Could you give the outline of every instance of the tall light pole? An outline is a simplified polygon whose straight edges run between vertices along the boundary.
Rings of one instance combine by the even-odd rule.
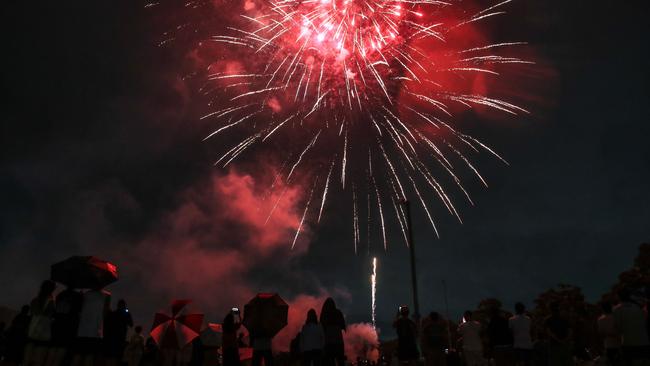
[[[412,231],[412,227],[410,209],[410,202],[406,199],[402,199],[401,203],[405,208],[407,234],[407,238],[410,256],[411,277],[412,287],[413,304],[414,312],[413,316],[417,323],[420,319],[419,302],[415,256],[415,250],[413,236]]]

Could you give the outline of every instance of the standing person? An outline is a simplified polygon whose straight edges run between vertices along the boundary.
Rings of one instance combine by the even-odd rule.
[[[550,304],[551,315],[544,322],[547,336],[549,340],[548,347],[548,359],[549,365],[558,366],[568,366],[572,365],[570,342],[570,337],[571,335],[569,323],[561,313],[560,308],[558,303],[555,302]]]
[[[152,337],[148,337],[145,343],[144,352],[140,364],[142,366],[156,366],[160,364],[159,349],[155,341]]]
[[[448,345],[447,338],[447,326],[443,320],[437,312],[431,312],[427,318],[423,319],[422,324],[421,344],[425,359],[426,366],[445,366],[447,363],[445,349]]]
[[[612,304],[608,302],[603,302],[601,306],[603,314],[597,319],[598,331],[602,340],[608,365],[616,366],[620,364],[620,335],[616,327],[616,323],[613,314]]]
[[[137,325],[134,329],[134,333],[131,337],[125,349],[123,361],[127,363],[128,366],[139,366],[142,359],[144,353],[145,343],[145,339],[142,333],[142,327]]]
[[[52,327],[52,348],[49,354],[47,365],[52,366],[58,366],[62,364],[69,364],[71,360],[71,350],[77,333],[81,308],[83,299],[82,294],[69,286],[57,295],[56,300],[55,312]]]
[[[128,329],[133,326],[133,322],[132,317],[127,307],[125,300],[121,299],[118,302],[116,310],[108,313],[106,317],[106,324],[104,334],[104,347],[107,365],[116,365],[122,360],[125,346]]]
[[[82,296],[83,300],[80,315],[79,325],[77,333],[76,347],[77,347],[76,353],[73,359],[73,365],[78,366],[78,365],[91,366],[96,362],[101,352],[102,344],[102,340],[104,333],[104,320],[110,310],[111,294],[100,288],[96,288],[85,292]]]
[[[323,361],[326,366],[344,366],[345,361],[343,333],[346,329],[346,325],[344,317],[342,313],[336,306],[334,301],[331,297],[326,299],[322,307],[320,317],[320,322],[324,332],[325,339],[325,343],[323,351]]]
[[[28,330],[31,319],[29,305],[23,305],[19,314],[14,317],[7,332],[7,348],[4,363],[10,365],[17,365],[22,363],[24,356]]]
[[[415,322],[409,318],[410,309],[406,306],[400,306],[398,310],[396,319],[393,323],[393,327],[396,331],[398,338],[397,355],[401,364],[414,365],[419,358],[419,353],[417,345],[417,328]]]
[[[52,334],[51,332],[52,318],[55,312],[55,304],[53,294],[56,287],[54,282],[47,280],[42,282],[38,295],[32,301],[30,305],[31,317],[28,330],[28,341],[25,349],[24,366],[43,366],[47,359]]]
[[[500,309],[493,309],[491,315],[487,330],[492,356],[494,358],[496,366],[509,366],[513,364],[512,349],[512,345],[513,343],[508,321],[502,313]]]
[[[620,302],[613,310],[616,327],[620,334],[622,355],[625,365],[632,365],[635,361],[648,359],[648,349],[650,345],[646,328],[646,316],[640,306],[632,301],[630,293],[626,290],[621,290],[618,294]]]
[[[321,361],[323,347],[325,343],[325,338],[323,329],[318,322],[318,321],[315,309],[310,309],[307,314],[306,322],[305,323],[300,334],[299,346],[301,350],[302,358],[302,366],[320,366],[320,359]]]
[[[250,334],[249,336],[252,349],[253,349],[252,360],[252,366],[262,366],[262,359],[264,362],[264,366],[272,366],[273,364],[272,342],[272,338],[267,336],[262,336]]]
[[[4,359],[6,355],[7,347],[7,340],[6,323],[4,322],[0,322],[0,361],[1,363]]]
[[[590,338],[592,329],[589,315],[584,306],[580,306],[574,309],[573,334],[573,354],[575,359],[580,363],[591,361],[590,347],[591,349]]]
[[[481,325],[479,322],[472,320],[472,311],[465,311],[463,318],[463,321],[458,327],[457,331],[461,338],[462,342],[463,358],[466,366],[480,366],[484,365],[483,350],[481,335]]]
[[[531,363],[533,346],[531,335],[531,320],[525,313],[525,307],[523,303],[520,302],[515,304],[515,315],[508,320],[509,328],[512,332],[515,361],[518,366],[530,366]]]
[[[237,333],[241,325],[241,320],[239,317],[239,309],[233,308],[225,317],[222,324],[222,344],[223,366],[240,366],[239,350],[238,345]]]

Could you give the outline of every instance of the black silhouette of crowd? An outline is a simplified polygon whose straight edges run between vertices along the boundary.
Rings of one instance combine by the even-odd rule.
[[[36,297],[16,315],[8,328],[0,323],[0,355],[3,365],[48,366],[71,365],[208,365],[241,366],[249,363],[253,366],[295,365],[308,366],[342,366],[353,363],[359,366],[394,365],[414,366],[422,363],[427,366],[486,366],[643,365],[650,364],[650,325],[646,309],[636,303],[629,292],[623,289],[618,292],[618,303],[602,302],[600,314],[593,320],[584,308],[573,309],[570,314],[556,302],[548,304],[548,314],[541,319],[528,312],[522,303],[516,303],[513,315],[497,307],[465,312],[458,326],[434,311],[421,320],[412,318],[408,306],[400,306],[393,325],[398,340],[386,342],[379,346],[379,357],[375,360],[362,359],[347,360],[344,349],[345,318],[331,297],[324,302],[319,317],[314,309],[307,311],[305,324],[292,341],[290,353],[282,356],[272,351],[272,337],[254,336],[244,337],[239,311],[234,307],[223,319],[221,347],[218,351],[203,346],[199,337],[181,349],[160,349],[153,338],[144,336],[141,325],[135,327],[125,301],[119,300],[114,311],[110,308],[111,294],[101,288],[82,292],[68,287],[54,296],[56,284],[49,280],[43,282]],[[252,357],[241,357],[243,348],[252,349]]]
[[[293,334],[289,352],[279,352],[273,349],[273,339],[267,335],[247,333],[237,307],[227,313],[220,326],[220,340],[209,344],[200,336],[194,336],[189,343],[179,349],[160,345],[142,326],[135,326],[125,300],[119,299],[112,310],[111,294],[99,287],[82,291],[68,286],[57,293],[55,282],[48,280],[43,282],[34,298],[28,305],[24,305],[8,326],[0,321],[0,365],[49,366],[71,365],[186,366],[210,365],[237,366],[401,366],[537,366],[600,365],[623,366],[650,365],[650,285],[650,244],[642,244],[633,268],[622,273],[612,291],[604,295],[598,306],[587,303],[577,287],[562,285],[541,294],[535,301],[536,307],[530,311],[521,303],[515,304],[513,313],[502,308],[500,300],[484,299],[475,310],[466,310],[458,324],[436,312],[431,312],[422,319],[412,315],[408,306],[400,306],[392,325],[397,336],[396,340],[364,344],[364,352],[354,360],[347,357],[344,333],[350,330],[342,313],[331,298],[325,299],[319,314],[312,308],[305,315],[306,320],[298,334]]]
[[[415,365],[423,359],[426,366],[452,366],[456,365],[477,366],[543,366],[600,365],[626,366],[631,365],[650,365],[650,323],[648,319],[648,305],[642,306],[636,303],[626,289],[618,292],[618,303],[615,307],[609,302],[602,302],[600,314],[592,318],[582,306],[575,309],[562,308],[558,302],[548,304],[548,315],[539,318],[526,311],[524,304],[520,303],[515,304],[515,313],[511,314],[497,307],[465,312],[458,326],[444,319],[437,312],[432,312],[418,323],[409,317],[409,308],[402,306],[393,325],[397,332],[398,337],[396,354],[401,364]]]

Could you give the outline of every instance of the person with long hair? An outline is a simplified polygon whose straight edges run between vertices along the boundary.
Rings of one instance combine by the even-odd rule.
[[[343,366],[345,363],[345,359],[343,333],[346,329],[346,325],[344,317],[342,313],[336,306],[334,301],[331,297],[326,299],[323,305],[320,316],[320,322],[323,329],[325,342],[323,350],[323,358],[324,366],[334,366],[332,365]]]
[[[241,325],[241,321],[234,319],[239,317],[239,314],[232,311],[230,311],[223,320],[222,327],[222,344],[223,366],[240,366],[239,350],[238,345],[237,333]]]
[[[318,322],[318,321],[315,309],[310,309],[307,314],[306,322],[305,323],[300,334],[300,346],[302,358],[302,366],[320,366],[323,348],[325,341],[325,337],[323,329]]]

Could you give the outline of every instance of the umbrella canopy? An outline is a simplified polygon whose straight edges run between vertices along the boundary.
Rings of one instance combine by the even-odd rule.
[[[172,314],[156,313],[150,335],[161,348],[166,348],[181,349],[199,335],[204,315],[199,313],[193,313],[187,310],[186,306],[192,300],[176,300],[171,303]]]
[[[287,325],[288,313],[288,304],[276,293],[260,293],[246,304],[244,308],[244,316],[242,323],[253,337],[273,337],[283,328]]]
[[[93,256],[74,256],[52,265],[51,268],[51,280],[61,283],[73,288],[89,288],[93,289],[98,288],[102,288],[118,280],[117,266],[109,262]]]
[[[204,346],[209,347],[216,347],[221,346],[222,340],[222,328],[221,324],[213,323],[208,323],[207,327],[201,332],[200,337],[202,342]]]

